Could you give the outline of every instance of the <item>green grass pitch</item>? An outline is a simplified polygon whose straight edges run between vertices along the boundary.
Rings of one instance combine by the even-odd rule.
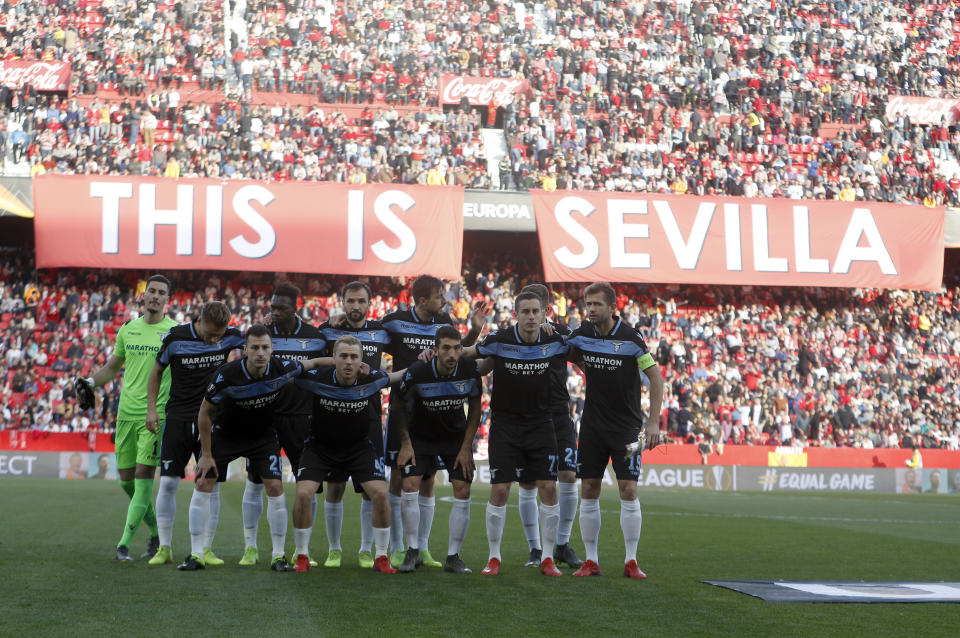
[[[516,507],[509,509],[503,548],[504,568],[499,579],[479,576],[487,555],[484,523],[485,485],[475,489],[471,526],[462,557],[475,574],[462,577],[423,567],[413,574],[388,576],[357,568],[353,557],[359,543],[359,498],[351,493],[346,498],[343,541],[346,566],[338,570],[318,568],[304,574],[270,572],[265,563],[249,569],[235,565],[243,550],[240,511],[242,484],[225,484],[215,550],[228,564],[196,573],[180,573],[172,566],[149,568],[144,560],[118,565],[112,554],[125,518],[126,499],[116,482],[5,478],[0,481],[0,636],[180,636],[554,636],[957,636],[960,607],[947,604],[773,604],[698,582],[704,579],[960,580],[960,500],[956,496],[781,493],[734,493],[641,489],[644,520],[638,561],[650,578],[636,582],[621,577],[623,550],[616,494],[608,488],[600,504],[604,514],[600,553],[603,576],[587,579],[549,579],[522,565],[527,553]],[[431,543],[432,554],[440,559],[446,552],[449,489],[440,489]],[[173,552],[178,559],[188,552],[187,515],[192,485],[180,486]],[[321,513],[311,543],[314,558],[324,559],[326,542]],[[261,557],[269,556],[269,530],[262,520],[260,534]],[[130,553],[140,556],[147,533],[141,529]],[[583,555],[577,524],[572,542]],[[286,547],[293,553],[292,524]]]

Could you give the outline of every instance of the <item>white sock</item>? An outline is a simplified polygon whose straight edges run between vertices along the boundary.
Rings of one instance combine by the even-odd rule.
[[[176,509],[176,502],[175,495],[180,479],[176,477],[160,477],[158,494],[156,500],[155,508],[157,517],[158,531],[161,546],[171,547]]]
[[[334,550],[341,551],[341,537],[343,517],[343,502],[333,503],[324,501],[324,509],[325,519],[329,550]]]
[[[264,487],[262,483],[258,484],[247,480],[243,496],[241,505],[244,534],[245,547],[251,547],[256,548],[258,545],[258,534],[259,520],[262,514],[263,506],[263,502],[262,495]]]
[[[423,551],[429,551],[429,538],[432,528],[435,511],[435,496],[426,497],[419,495],[419,502],[418,548]]]
[[[470,516],[471,500],[469,496],[467,499],[454,499],[449,519],[449,531],[448,556],[460,553],[470,522]]]
[[[285,495],[281,495],[275,496],[267,496],[267,517],[271,534],[273,548],[272,557],[285,556],[285,544],[288,521],[288,513]]]
[[[403,551],[404,545],[402,516],[401,497],[388,492],[389,502],[391,510],[390,541],[390,547],[395,551]]]
[[[538,517],[537,488],[527,489],[519,487],[519,506],[520,516],[526,538],[528,542],[529,549],[541,549],[541,543]]]
[[[404,491],[401,495],[401,516],[404,534],[408,548],[415,549],[419,549],[418,540],[418,535],[420,524],[420,509],[418,505],[418,492],[408,492]]]
[[[210,512],[205,531],[204,544],[204,548],[212,548],[213,543],[219,519],[220,507],[220,483],[215,483],[211,492],[210,507]]]
[[[494,506],[488,502],[486,510],[486,526],[489,548],[489,558],[494,558],[501,559],[500,548],[506,515],[506,506]]]
[[[546,557],[552,557],[556,543],[560,508],[559,504],[547,505],[541,503],[540,508],[540,522],[542,529],[543,549]]]
[[[207,524],[210,513],[210,508],[211,494],[194,489],[190,502],[189,513],[189,530],[191,538],[191,553],[197,556],[203,557],[204,544]]]
[[[599,503],[599,499],[590,499],[584,498],[581,502],[579,519],[581,534],[585,547],[586,559],[598,563],[598,550],[599,536],[601,525],[601,517]]]
[[[620,521],[624,537],[625,551],[625,563],[636,559],[637,549],[642,527],[642,514],[640,505],[638,499],[634,499],[630,501],[625,501],[621,500],[621,510]]]
[[[372,552],[373,536],[373,525],[372,521],[373,511],[373,504],[371,500],[365,499],[361,499],[361,536],[360,551]]]
[[[374,527],[373,531],[375,550],[375,557],[386,556],[390,540],[391,531],[390,528],[380,528]]]
[[[565,545],[569,542],[578,506],[578,492],[576,483],[568,483],[558,482],[558,499],[560,508],[557,541],[558,545]]]
[[[296,549],[296,555],[302,555],[309,556],[309,543],[312,531],[310,527],[304,529],[294,528],[294,532]]]

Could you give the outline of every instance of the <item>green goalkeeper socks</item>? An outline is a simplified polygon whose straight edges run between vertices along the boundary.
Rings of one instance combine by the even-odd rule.
[[[151,534],[156,537],[156,517],[150,502],[152,494],[154,479],[135,479],[133,494],[128,509],[126,524],[119,546],[129,546],[132,539],[138,528],[149,512],[152,523],[147,519],[147,523],[151,528]],[[125,485],[123,490],[128,491]]]

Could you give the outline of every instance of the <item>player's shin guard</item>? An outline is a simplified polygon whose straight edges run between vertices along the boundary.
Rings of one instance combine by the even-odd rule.
[[[471,498],[454,500],[449,519],[449,539],[447,556],[451,556],[460,553],[470,522],[470,516]]]
[[[296,551],[296,555],[302,555],[309,556],[309,545],[312,529],[308,527],[304,529],[294,528],[294,532]]]
[[[194,489],[191,499],[189,510],[189,530],[191,538],[191,554],[202,557],[203,553],[206,534],[207,525],[210,513],[211,493],[206,492],[202,492],[198,489]]]
[[[373,546],[373,525],[372,521],[373,513],[373,504],[371,500],[362,498],[360,511],[361,517],[361,535],[360,552],[372,552]]]
[[[390,544],[394,551],[403,551],[404,545],[402,515],[402,500],[401,496],[388,493],[389,500],[391,511]]]
[[[557,538],[558,545],[564,545],[569,542],[578,506],[578,492],[576,482],[572,483],[558,482],[557,486],[559,506],[559,520]]]
[[[401,497],[401,514],[404,534],[408,548],[419,549],[418,540],[421,514],[418,502],[418,492],[402,492]]]
[[[276,496],[267,496],[267,517],[271,534],[273,548],[272,557],[285,556],[285,542],[288,523],[288,514],[286,500],[285,496],[283,494]]]
[[[542,549],[541,542],[538,517],[537,488],[527,489],[519,487],[519,506],[520,516],[526,538],[530,549]]]
[[[627,501],[621,500],[621,509],[620,520],[624,538],[625,550],[625,563],[636,559],[637,549],[642,527],[642,514],[640,505],[638,499]]]
[[[161,476],[159,484],[159,488],[155,506],[157,517],[158,533],[161,546],[171,547],[176,509],[176,502],[175,495],[180,479],[176,477]]]
[[[259,520],[262,514],[263,508],[263,502],[262,495],[264,488],[263,484],[253,483],[247,479],[241,506],[245,547],[252,547],[256,548],[258,544],[258,534]]]
[[[488,503],[486,510],[486,528],[489,547],[489,558],[494,558],[501,559],[501,553],[500,549],[506,514],[506,505],[502,506],[496,506]]]
[[[324,501],[324,509],[326,528],[329,546],[329,550],[341,551],[341,537],[343,517],[343,502],[333,503]]]
[[[542,530],[542,535],[544,554],[545,557],[552,557],[556,545],[559,520],[559,514],[560,508],[559,504],[548,505],[540,503],[540,522]]]
[[[581,533],[585,547],[586,559],[598,564],[598,550],[599,536],[601,525],[601,517],[599,503],[599,499],[590,499],[584,498],[581,503],[579,520]]]
[[[220,483],[215,483],[211,492],[210,507],[210,512],[206,527],[204,538],[204,548],[212,548],[213,543],[219,519],[220,507]]]
[[[427,497],[420,495],[418,500],[419,510],[418,543],[417,547],[421,550],[429,550],[429,539],[432,528],[435,511],[435,505],[436,501],[435,496]]]
[[[376,557],[386,556],[390,539],[391,532],[390,528],[378,528],[374,527],[373,530],[375,553]]]

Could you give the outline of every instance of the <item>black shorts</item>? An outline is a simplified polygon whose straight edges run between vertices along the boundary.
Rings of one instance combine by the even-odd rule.
[[[248,458],[247,467],[248,473],[252,471],[260,478],[282,480],[282,463],[280,445],[272,428],[261,435],[254,437],[242,434],[231,434],[215,427],[212,436],[212,452],[216,463],[218,475],[217,481],[222,482],[226,480],[229,463],[238,458],[244,457]]]
[[[300,459],[306,440],[310,436],[311,415],[274,415],[273,424],[280,445],[290,462],[291,470],[295,471],[299,466]],[[260,477],[252,467],[248,458],[247,469],[247,479],[254,483],[260,483]]]
[[[396,467],[396,461],[399,453],[401,441],[398,429],[395,426],[394,409],[403,409],[402,402],[395,406],[391,403],[390,411],[388,415],[384,449],[384,453],[387,464],[391,467]]]
[[[460,449],[460,444],[442,445],[427,443],[413,439],[412,443],[414,450],[416,465],[409,465],[403,468],[403,477],[414,476],[429,477],[441,470],[446,470],[449,479],[471,483],[471,479],[466,478],[461,467],[454,469],[455,461]]]
[[[201,447],[198,430],[195,419],[187,420],[168,417],[164,423],[161,439],[161,452],[160,456],[161,476],[184,478],[186,466],[192,454],[198,461],[201,454]]]
[[[568,471],[576,473],[579,469],[577,438],[576,428],[567,411],[551,414],[556,440],[558,457],[557,466],[558,471]],[[533,483],[535,480],[529,479],[526,472],[522,472],[519,479],[519,483]]]
[[[376,480],[385,481],[385,471],[383,458],[378,455],[369,441],[363,440],[350,448],[333,450],[322,448],[316,445],[307,445],[304,449],[300,464],[296,474],[297,481],[334,482],[345,482],[348,477],[352,477],[355,486],[359,486],[368,481]]]
[[[628,459],[624,458],[627,444],[637,441],[640,427],[616,431],[601,430],[585,421],[580,423],[579,450],[580,470],[577,477],[584,479],[602,478],[608,463],[611,458],[615,474],[618,480],[638,480],[641,466],[639,454],[631,455]]]
[[[494,414],[489,437],[489,463],[491,483],[506,483],[518,481],[521,475],[531,482],[542,480],[556,480],[558,463],[556,437],[552,423],[547,421],[537,425],[513,423],[505,419],[498,419]]]

